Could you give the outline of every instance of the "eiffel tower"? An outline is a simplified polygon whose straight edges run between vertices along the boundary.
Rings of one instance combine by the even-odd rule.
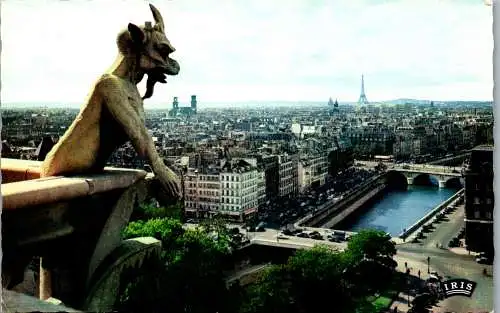
[[[360,96],[358,101],[358,105],[367,105],[368,103],[368,101],[365,93],[364,86],[364,75],[362,75],[361,80],[361,91]]]

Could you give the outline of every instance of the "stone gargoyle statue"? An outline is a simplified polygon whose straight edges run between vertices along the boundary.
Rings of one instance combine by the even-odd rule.
[[[118,55],[113,65],[96,81],[78,115],[62,137],[47,155],[41,167],[41,177],[64,175],[87,174],[102,172],[112,153],[122,144],[130,140],[138,155],[148,160],[155,176],[168,196],[177,198],[182,195],[178,176],[166,166],[156,149],[152,139],[145,126],[145,119],[143,100],[152,96],[156,82],[166,83],[166,75],[178,75],[180,67],[179,63],[168,56],[175,51],[165,34],[164,22],[160,12],[151,4],[149,5],[156,24],[147,21],[142,27],[129,23],[128,28],[120,32],[117,38]],[[136,85],[143,79],[144,75],[148,76],[145,95],[142,99]]]

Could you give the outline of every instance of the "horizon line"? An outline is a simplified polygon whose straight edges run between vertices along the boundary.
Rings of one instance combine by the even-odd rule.
[[[227,104],[231,103],[236,104],[261,103],[267,103],[271,104],[272,102],[281,103],[321,103],[328,104],[328,100],[212,100],[210,101],[203,101],[200,103],[213,104]],[[450,100],[429,99],[407,98],[396,98],[394,99],[369,101],[368,105],[373,104],[378,104],[397,101],[407,101],[430,102],[439,102],[443,103],[452,102],[494,102],[494,99],[476,99],[472,98],[467,100],[462,99]],[[83,102],[73,101],[1,101],[1,107],[5,107],[7,105],[42,105],[42,106],[63,104],[78,105],[83,105]],[[171,104],[171,102],[150,101],[149,103],[145,101],[144,105],[158,105]],[[357,100],[349,101],[338,101],[339,104],[358,104]],[[189,100],[179,102],[180,104],[184,102],[189,103]]]

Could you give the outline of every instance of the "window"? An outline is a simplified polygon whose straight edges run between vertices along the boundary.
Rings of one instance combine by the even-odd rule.
[[[478,210],[474,211],[474,218],[480,218],[480,212],[481,211]]]
[[[486,212],[486,214],[485,214],[487,219],[492,219],[492,212]]]
[[[478,197],[474,197],[474,204],[480,204],[480,198]]]

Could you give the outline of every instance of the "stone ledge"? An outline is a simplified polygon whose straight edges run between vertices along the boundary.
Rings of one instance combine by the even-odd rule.
[[[84,312],[67,307],[63,305],[57,305],[52,303],[48,301],[43,301],[36,298],[27,295],[4,289],[2,291],[2,312],[14,313],[15,312]]]
[[[7,159],[1,159],[2,174],[13,175],[10,179],[13,178],[18,181],[2,184],[2,193],[3,209],[8,210],[43,204],[58,202],[105,192],[112,190],[125,188],[146,177],[146,172],[141,170],[121,169],[106,167],[103,173],[80,176],[65,177],[60,176],[41,178],[29,179],[29,177],[39,177],[39,167],[42,162],[34,161]]]
[[[2,184],[28,180],[40,178],[40,169],[39,169],[41,162],[37,161],[12,159],[6,158],[2,158],[0,163],[2,170]]]

